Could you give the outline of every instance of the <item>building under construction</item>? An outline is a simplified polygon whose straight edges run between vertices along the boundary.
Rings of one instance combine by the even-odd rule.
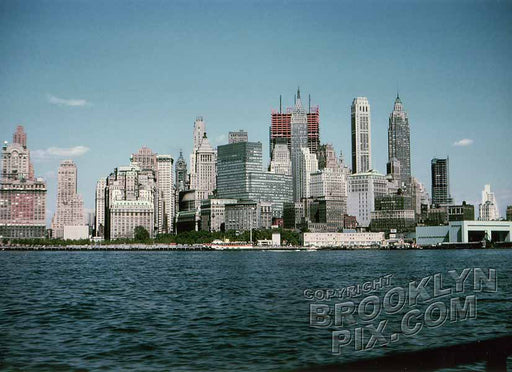
[[[284,113],[282,109],[282,100],[280,96],[279,110],[273,109],[271,115],[270,138],[270,155],[273,160],[273,150],[276,143],[287,143],[288,149],[291,149],[291,125],[292,107],[286,108]],[[311,98],[309,95],[309,102],[307,115],[308,129],[308,147],[312,153],[317,154],[320,145],[319,128],[319,106],[311,106]]]

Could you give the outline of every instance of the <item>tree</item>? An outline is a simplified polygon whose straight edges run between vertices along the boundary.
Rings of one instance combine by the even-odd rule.
[[[149,232],[142,226],[136,226],[134,230],[134,240],[140,242],[148,240],[150,236],[149,237]]]

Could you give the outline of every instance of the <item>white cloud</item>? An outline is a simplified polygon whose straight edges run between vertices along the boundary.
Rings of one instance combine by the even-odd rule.
[[[46,149],[42,149],[31,151],[31,158],[35,161],[41,161],[54,159],[61,158],[72,158],[81,156],[88,152],[89,148],[85,146],[76,146],[68,148],[51,147]]]
[[[59,98],[50,94],[47,94],[47,99],[49,103],[61,106],[76,107],[80,107],[92,105],[91,103],[84,99],[67,99]]]
[[[463,138],[465,139],[462,139],[453,143],[453,146],[468,146],[472,145],[474,141],[471,139]]]

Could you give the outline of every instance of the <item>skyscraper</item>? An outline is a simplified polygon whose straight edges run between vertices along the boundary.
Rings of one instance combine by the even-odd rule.
[[[176,179],[176,185],[177,191],[182,191],[188,189],[187,163],[184,160],[182,151],[180,149],[180,154],[178,159],[177,159],[175,167]]]
[[[492,192],[489,184],[484,185],[484,190],[482,190],[482,198],[481,203],[479,206],[479,220],[484,221],[491,221],[500,219],[499,211],[497,203],[494,192]]]
[[[352,146],[352,173],[363,173],[372,169],[371,154],[371,123],[370,106],[366,97],[355,97],[351,106],[351,124]]]
[[[206,199],[212,194],[216,187],[216,164],[217,152],[210,144],[207,137],[206,132],[204,132],[203,137],[198,148],[193,151],[191,164],[192,164],[190,176],[190,185],[191,189],[195,190],[196,200],[196,207],[200,207],[200,201]]]
[[[389,164],[393,164],[395,159],[399,161],[399,173],[401,184],[409,185],[411,183],[410,148],[410,130],[407,112],[404,111],[403,106],[398,94],[395,101],[393,110],[389,117],[388,138],[388,156]],[[392,171],[396,170],[396,166],[391,166],[390,169]]]
[[[286,143],[276,143],[273,154],[273,158],[270,164],[270,170],[272,173],[285,174],[291,176],[291,165],[290,152]]]
[[[106,193],[106,178],[100,178],[97,182],[96,186],[95,199],[95,236],[103,238],[105,229],[105,209],[106,203],[105,205],[106,199],[105,201]]]
[[[133,162],[128,166],[124,166],[117,168],[107,177],[105,191],[105,239],[133,238],[135,228],[142,225],[149,233],[151,237],[154,236],[155,224],[155,216],[158,211],[157,181],[154,172],[150,170],[142,170],[138,163]]]
[[[290,107],[285,110],[285,112],[282,111],[282,104],[280,98],[280,106],[279,110],[272,110],[271,115],[270,138],[270,155],[272,160],[274,158],[273,153],[276,143],[286,143],[289,150],[291,150],[291,117],[295,107]],[[307,122],[307,137],[308,147],[312,153],[316,154],[320,146],[319,127],[319,106],[312,106],[309,102],[308,110],[306,114]],[[296,105],[297,96],[295,98],[295,103]],[[300,93],[298,93],[299,98],[300,100]]]
[[[173,163],[174,161],[171,155],[156,155],[157,171],[157,179],[158,201],[158,209],[157,224],[159,233],[173,233],[175,211],[175,197],[173,177]]]
[[[46,230],[45,214],[46,210],[46,184],[43,179],[34,177],[34,170],[30,158],[30,153],[27,146],[27,138],[22,125],[18,126],[13,136],[13,143],[9,144],[5,141],[2,147],[2,170],[0,186],[0,235],[9,238],[25,238],[44,237]]]
[[[290,149],[292,170],[293,188],[294,201],[300,201],[303,194],[303,178],[301,175],[301,163],[303,154],[301,149],[308,148],[308,132],[307,115],[302,105],[300,94],[300,90],[297,91],[296,103],[291,115],[291,139],[290,141],[291,145]]]
[[[282,218],[283,204],[292,201],[291,175],[280,173],[274,173],[263,171],[262,164],[262,144],[259,142],[240,142],[218,146],[217,171],[218,171],[217,182],[217,193],[219,198],[230,199],[239,199],[256,201],[261,202],[272,202],[272,214],[277,218]]]
[[[431,164],[431,172],[432,194],[432,205],[448,205],[452,203],[452,199],[450,194],[449,173],[449,157],[445,158],[447,159],[437,158],[432,159]]]
[[[71,160],[63,160],[60,165],[58,171],[57,199],[56,210],[52,220],[53,237],[58,238],[64,238],[64,226],[81,226],[85,225],[85,221],[83,203],[81,196],[77,192],[77,168],[75,163]]]

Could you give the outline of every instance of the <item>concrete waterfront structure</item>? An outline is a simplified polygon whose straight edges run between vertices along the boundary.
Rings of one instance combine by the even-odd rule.
[[[218,146],[217,169],[217,198],[224,199],[251,200],[261,202],[270,202],[272,205],[272,210],[275,218],[282,218],[283,204],[292,201],[292,179],[290,175],[285,174],[268,172],[263,170],[262,157],[262,144],[259,142],[240,142]]]
[[[371,114],[370,105],[366,97],[355,97],[351,106],[351,127],[352,149],[352,173],[364,173],[372,169],[371,136]]]
[[[9,145],[6,140],[2,147],[2,171],[0,181],[0,236],[7,238],[41,238],[46,236],[46,199],[47,191],[45,181],[41,178],[36,178],[30,156],[30,152],[27,146],[27,137],[23,127],[19,124],[13,136],[13,142]]]
[[[360,233],[356,232],[349,232],[337,233],[329,232],[323,233],[320,232],[316,233],[303,233],[303,244],[307,247],[344,247],[361,248],[379,246],[384,243],[385,237],[383,232],[364,232]]]
[[[431,164],[432,205],[450,205],[452,202],[452,198],[450,193],[449,170],[449,157],[445,158],[436,158],[432,159]]]
[[[506,221],[451,221],[449,225],[441,226],[416,226],[416,241],[418,245],[422,246],[446,243],[462,243],[479,242],[486,240],[493,242],[510,242],[512,235],[512,222]]]
[[[393,110],[389,117],[388,138],[388,160],[390,165],[395,159],[399,164],[399,169],[400,185],[409,185],[411,181],[410,139],[410,130],[407,112],[404,110],[402,102],[398,94],[397,95],[394,104]],[[394,170],[395,166],[392,167]]]
[[[279,110],[272,110],[271,115],[270,138],[270,155],[271,159],[274,159],[273,152],[277,143],[285,143],[291,152],[291,124],[292,114],[295,109],[295,107],[288,107],[283,113],[281,99],[280,97],[280,106]],[[316,154],[320,146],[319,127],[320,120],[319,107],[317,106],[311,106],[311,99],[309,99],[308,109],[306,113],[307,131],[307,146],[311,152]],[[297,100],[298,98],[300,101],[300,90],[298,89],[294,104],[296,107]]]
[[[374,170],[369,171],[364,173],[359,173],[353,174],[348,177],[348,193],[347,206],[348,214],[356,217],[359,226],[366,227],[370,226],[371,214],[375,209],[375,197],[387,195],[387,184],[388,182],[385,176]]]
[[[487,184],[482,191],[482,199],[479,205],[479,220],[484,221],[491,221],[500,219],[499,211],[494,192],[491,192],[490,184]]]
[[[88,239],[89,237],[89,226],[85,225],[80,225],[76,226],[64,226],[63,231],[63,239],[66,240],[77,240]]]
[[[241,129],[238,131],[230,131],[228,135],[228,142],[229,144],[233,143],[244,142],[248,142],[248,133],[245,131]]]
[[[51,229],[52,227],[52,237],[57,238],[64,238],[64,228],[67,226],[82,226],[86,225],[83,202],[82,198],[77,192],[77,165],[71,160],[63,160],[59,166],[57,178],[57,197],[56,210],[52,220]]]

